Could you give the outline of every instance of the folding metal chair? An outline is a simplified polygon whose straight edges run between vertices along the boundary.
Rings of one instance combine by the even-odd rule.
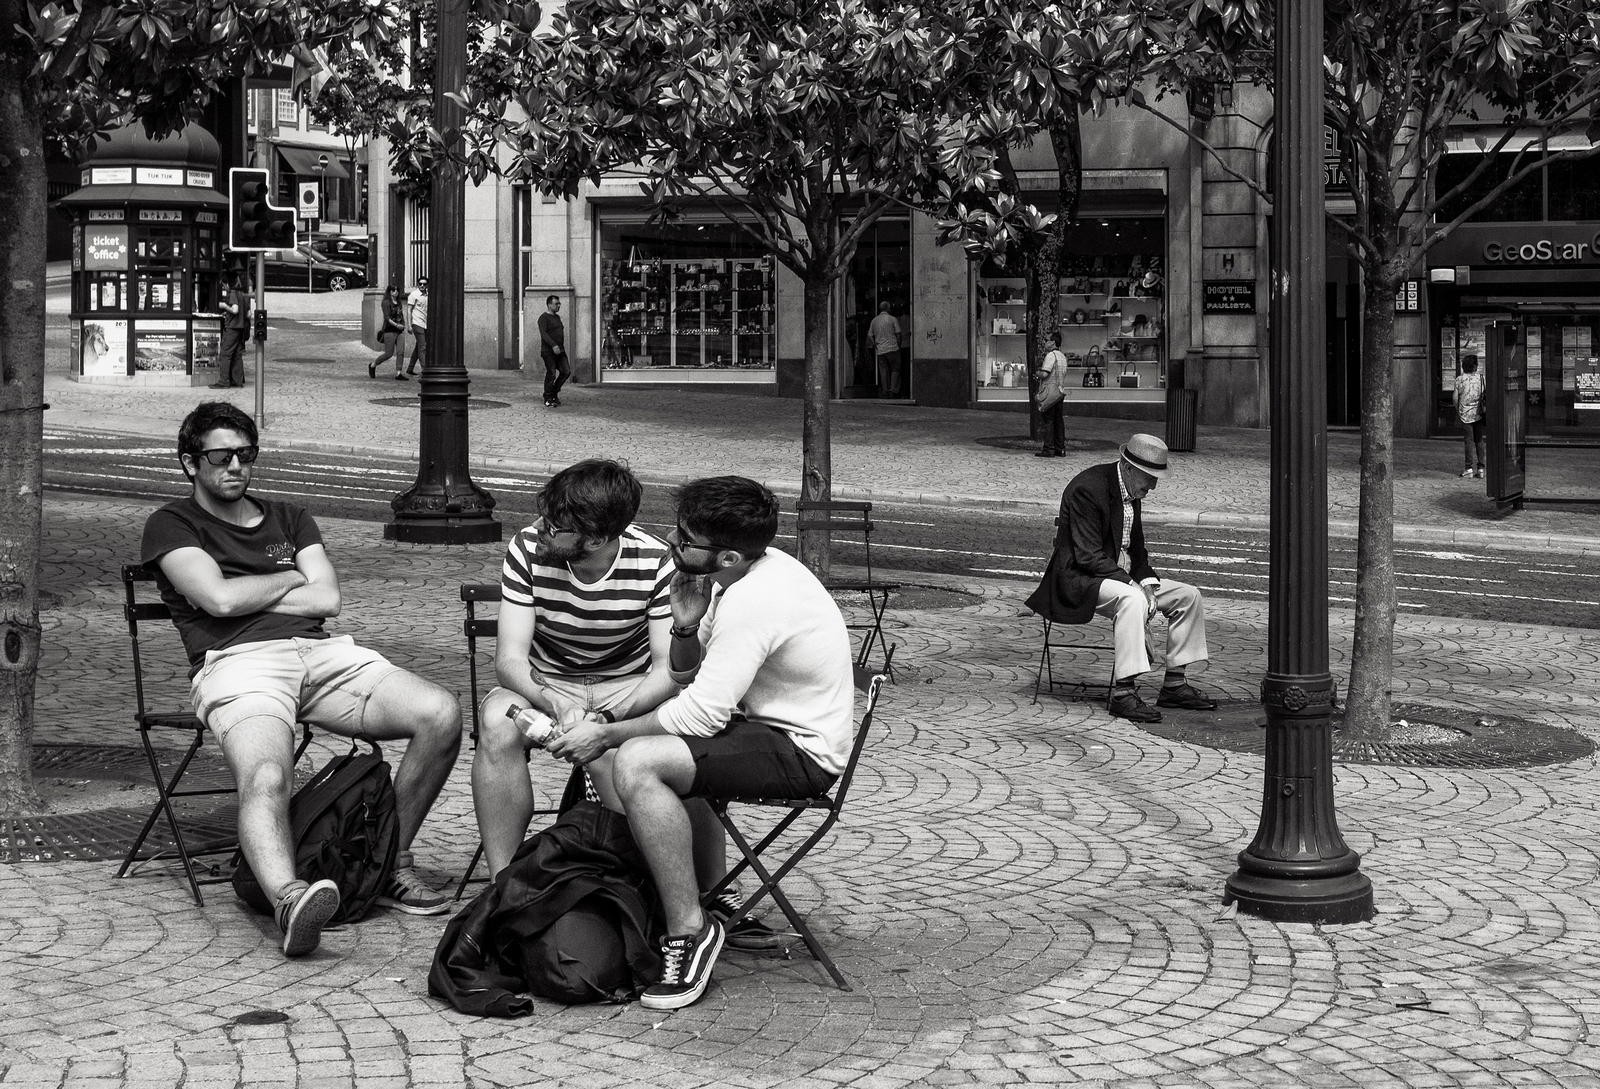
[[[855,687],[866,694],[865,707],[845,769],[830,792],[814,798],[706,799],[743,858],[719,883],[702,896],[702,904],[709,905],[748,868],[753,869],[762,882],[725,923],[731,929],[769,893],[812,953],[843,991],[852,989],[781,888],[780,882],[799,864],[839,819],[868,734],[882,687],[887,680],[894,648],[888,647],[882,672],[872,673],[858,666],[854,671]],[[811,811],[825,814],[819,827],[774,870],[769,872],[761,857],[798,818]],[[728,807],[735,804],[789,810],[754,847],[729,817]]]
[[[824,585],[831,591],[864,593],[873,618],[870,623],[848,624],[849,628],[867,633],[854,662],[858,668],[866,669],[875,643],[885,651],[884,672],[890,676],[888,649],[881,628],[889,597],[900,584],[876,579],[873,574],[870,550],[870,538],[874,527],[870,517],[872,503],[855,501],[816,501],[800,499],[796,502],[798,532],[828,531],[831,541],[833,531],[861,534],[866,577],[862,579],[831,578],[824,580]]]
[[[466,615],[463,622],[463,631],[466,639],[472,722],[470,737],[475,751],[480,731],[480,701],[477,659],[479,638],[496,639],[498,634],[498,621],[496,617],[478,617],[476,610],[478,603],[498,603],[503,599],[500,584],[466,583],[460,586],[460,596],[465,605]],[[473,881],[476,868],[482,858],[483,848],[480,841],[459,883],[454,899],[460,901],[468,883]],[[556,815],[561,811],[557,808],[535,808],[533,815]]]
[[[229,879],[224,874],[198,879],[191,859],[204,855],[238,851],[236,835],[224,843],[212,843],[190,850],[172,803],[173,798],[212,796],[236,793],[235,787],[183,790],[178,787],[207,734],[206,727],[189,711],[151,711],[146,704],[139,626],[141,621],[171,621],[170,608],[163,602],[138,602],[137,586],[153,581],[154,576],[141,565],[126,564],[121,568],[126,600],[124,608],[131,643],[136,703],[136,723],[159,797],[119,869],[115,878],[126,877],[133,863],[152,861],[171,855],[181,860],[197,906],[204,906],[199,884],[212,884]],[[192,740],[170,777],[164,774],[149,732],[155,727],[191,732]],[[158,819],[164,814],[175,848],[141,855],[140,851]],[[293,755],[297,764],[313,737],[311,727],[301,722],[302,738]]]

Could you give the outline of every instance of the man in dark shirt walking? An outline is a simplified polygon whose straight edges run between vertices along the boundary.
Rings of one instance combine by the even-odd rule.
[[[249,330],[249,299],[241,279],[230,280],[221,308],[224,313],[222,340],[218,357],[219,380],[210,387],[220,389],[242,387],[245,383],[242,355]]]
[[[146,522],[140,558],[153,572],[191,663],[191,699],[197,716],[216,738],[231,769],[238,789],[238,828],[240,848],[275,908],[286,956],[303,955],[317,946],[322,928],[339,908],[340,892],[332,881],[305,882],[295,872],[288,811],[292,787],[296,722],[305,722],[339,735],[409,742],[394,779],[399,846],[393,875],[375,903],[422,916],[448,912],[449,900],[424,884],[413,868],[410,844],[450,772],[460,746],[461,715],[456,699],[442,688],[387,661],[381,654],[324,631],[324,621],[342,610],[338,581],[313,518],[299,506],[246,495],[258,450],[258,433],[252,418],[227,402],[208,402],[189,413],[179,432],[179,462],[192,484],[192,495],[157,509]]]
[[[571,374],[564,341],[564,327],[559,314],[561,304],[559,296],[552,294],[547,297],[547,311],[538,318],[537,324],[540,336],[540,353],[546,374],[544,386],[544,404],[548,407],[560,407],[559,392],[561,387]]]

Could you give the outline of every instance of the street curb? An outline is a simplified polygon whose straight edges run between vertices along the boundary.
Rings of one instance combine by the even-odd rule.
[[[1600,555],[1600,537],[1396,524],[1393,540],[1409,544],[1451,545],[1513,551],[1535,551],[1566,555]],[[925,492],[912,489],[874,488],[835,483],[833,498],[875,502],[888,501],[927,506],[1004,510],[1055,514],[1060,506],[1057,501]],[[1268,515],[1196,510],[1146,510],[1142,520],[1148,524],[1202,528],[1208,527],[1268,531],[1271,523]],[[274,439],[274,445],[286,450],[360,457],[416,458],[415,448],[369,446],[302,439]],[[468,457],[471,469],[501,469],[549,476],[570,464],[498,455]],[[696,478],[699,474],[635,471],[642,484],[660,487],[676,487]],[[802,494],[799,481],[783,479],[762,481],[772,492],[788,497]],[[1357,523],[1347,520],[1329,520],[1328,532],[1331,537],[1354,539],[1357,535]]]

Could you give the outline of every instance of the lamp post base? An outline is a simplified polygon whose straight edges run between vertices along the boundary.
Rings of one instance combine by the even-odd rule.
[[[1236,903],[1240,912],[1275,922],[1345,924],[1369,921],[1376,915],[1371,881],[1357,868],[1359,857],[1352,850],[1348,864],[1348,872],[1316,877],[1295,876],[1293,866],[1255,858],[1243,851],[1239,857],[1240,869],[1226,881],[1223,904]],[[1319,863],[1318,870],[1340,865],[1343,860]]]
[[[384,538],[404,543],[460,545],[499,542],[502,538],[502,524],[492,518],[471,517],[467,518],[398,519],[384,526]]]

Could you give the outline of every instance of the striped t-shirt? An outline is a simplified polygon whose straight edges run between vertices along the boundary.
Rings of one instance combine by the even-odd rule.
[[[537,534],[531,526],[520,531],[509,545],[502,572],[503,601],[535,609],[535,627],[530,649],[530,664],[535,673],[566,677],[579,676],[614,678],[647,672],[650,660],[647,621],[670,616],[669,588],[674,569],[666,544],[631,524],[620,536],[618,554],[610,570],[592,585],[576,581],[566,564],[555,566],[534,562]]]

